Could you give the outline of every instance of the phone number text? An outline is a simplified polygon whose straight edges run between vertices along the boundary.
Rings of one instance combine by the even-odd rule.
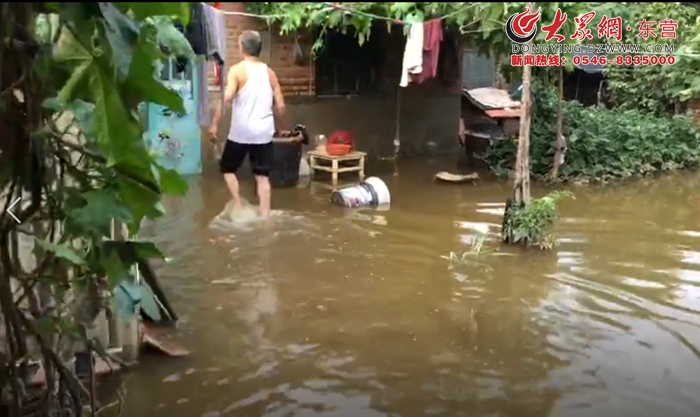
[[[575,66],[588,65],[616,65],[620,66],[661,65],[673,65],[677,62],[675,56],[671,55],[618,55],[610,57],[603,55],[575,55],[570,58]],[[562,66],[566,65],[566,57],[556,54],[544,55],[518,54],[514,54],[510,56],[511,66],[536,66],[541,67]]]
[[[671,55],[617,55],[613,57],[608,57],[604,55],[594,55],[590,56],[586,55],[575,55],[571,58],[574,65],[630,65],[641,65],[645,66],[650,65],[674,65],[676,61],[675,56]]]

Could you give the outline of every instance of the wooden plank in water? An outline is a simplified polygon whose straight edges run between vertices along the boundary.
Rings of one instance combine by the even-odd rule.
[[[434,178],[444,182],[459,183],[471,182],[475,181],[479,179],[478,173],[473,173],[464,175],[460,174],[455,174],[444,171],[435,174]]]
[[[190,352],[186,349],[178,344],[168,339],[166,332],[166,329],[157,327],[144,321],[141,325],[144,345],[149,346],[157,350],[170,356],[177,357],[188,356]]]
[[[139,261],[139,269],[145,282],[147,283],[162,306],[165,311],[165,316],[169,317],[171,322],[177,322],[178,317],[174,309],[173,309],[158,282],[155,272],[150,264],[149,260]],[[162,322],[168,321],[164,316]]]

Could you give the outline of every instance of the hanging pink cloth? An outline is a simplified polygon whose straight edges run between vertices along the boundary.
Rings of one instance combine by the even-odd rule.
[[[436,77],[439,59],[440,45],[443,39],[442,23],[440,19],[434,19],[424,23],[423,56],[422,72],[413,76],[412,79],[414,82],[419,84],[424,82],[425,80]]]

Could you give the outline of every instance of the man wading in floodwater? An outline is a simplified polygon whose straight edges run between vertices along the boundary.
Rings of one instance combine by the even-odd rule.
[[[248,155],[255,176],[261,217],[267,217],[270,211],[271,193],[269,174],[271,168],[273,147],[272,140],[275,129],[275,121],[273,105],[279,119],[284,116],[285,106],[279,83],[275,72],[259,59],[263,43],[260,35],[257,31],[244,31],[239,38],[240,53],[245,58],[229,70],[224,99],[224,107],[233,106],[230,129],[220,162],[220,168],[238,211],[242,208],[238,181],[235,174]],[[213,140],[217,140],[217,127],[224,110],[218,105],[209,130]]]

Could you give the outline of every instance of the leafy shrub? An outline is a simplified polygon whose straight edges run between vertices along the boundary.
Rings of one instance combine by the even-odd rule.
[[[700,95],[700,61],[696,52],[699,39],[697,38],[700,13],[696,3],[660,2],[645,2],[643,3],[602,3],[596,7],[599,16],[621,16],[624,22],[655,21],[659,15],[672,16],[678,23],[675,37],[663,39],[659,36],[653,40],[653,44],[675,47],[675,63],[671,65],[640,65],[634,66],[608,65],[605,70],[606,80],[611,102],[617,107],[625,109],[639,109],[658,114],[676,114],[687,108],[688,100]],[[618,42],[613,38],[603,41],[609,43],[639,43],[638,30],[622,31],[622,39]]]
[[[627,178],[665,171],[695,167],[700,159],[700,132],[692,118],[685,116],[656,116],[636,110],[610,109],[598,106],[586,107],[577,102],[565,102],[563,107],[564,119],[564,134],[567,139],[567,150],[565,162],[560,171],[560,179],[565,180],[583,180],[606,181],[618,178]],[[532,118],[530,152],[531,173],[537,178],[545,178],[552,169],[556,136],[557,93],[555,88],[546,87],[539,83],[533,83],[533,95],[535,102]],[[482,156],[496,174],[502,174],[513,167],[517,149],[516,141],[498,141]]]
[[[520,206],[513,204],[508,207],[504,217],[503,235],[504,239],[514,244],[521,243],[527,246],[533,246],[543,249],[551,249],[555,243],[555,239],[552,233],[554,222],[558,217],[557,207],[559,202],[566,197],[573,197],[572,193],[568,191],[554,191],[540,198],[532,199],[528,205]]]

